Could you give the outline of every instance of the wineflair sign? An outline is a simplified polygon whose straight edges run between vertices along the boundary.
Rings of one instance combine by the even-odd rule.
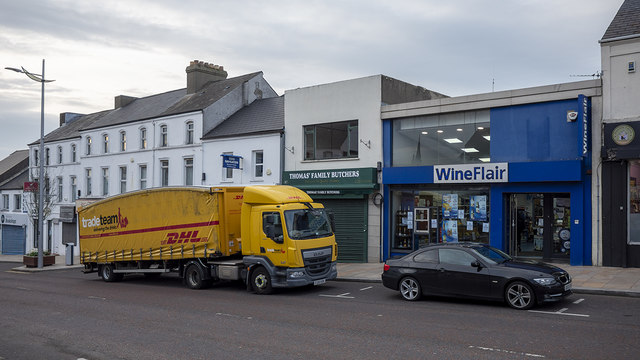
[[[473,164],[451,165],[434,165],[433,173],[434,179],[434,183],[495,183],[508,182],[508,163],[488,163],[484,164]]]

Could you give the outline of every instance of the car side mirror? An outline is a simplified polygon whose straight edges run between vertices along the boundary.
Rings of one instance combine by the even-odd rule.
[[[471,266],[474,267],[478,268],[478,270],[482,269],[483,266],[482,265],[479,261],[476,260],[471,263]]]

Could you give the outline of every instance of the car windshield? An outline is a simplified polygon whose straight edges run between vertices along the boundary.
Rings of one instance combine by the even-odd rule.
[[[495,248],[487,246],[476,246],[472,248],[485,260],[492,263],[496,263],[500,264],[511,260],[511,257],[505,253]]]
[[[325,237],[332,235],[332,230],[328,215],[324,209],[300,209],[298,210],[288,210],[284,212],[286,226],[289,237],[295,240]]]

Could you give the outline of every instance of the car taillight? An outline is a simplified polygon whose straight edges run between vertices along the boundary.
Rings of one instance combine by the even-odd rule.
[[[387,271],[391,268],[390,267],[388,264],[384,264],[383,269],[383,271]]]

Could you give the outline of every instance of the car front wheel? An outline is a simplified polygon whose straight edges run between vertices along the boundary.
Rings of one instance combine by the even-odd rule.
[[[417,280],[412,277],[406,277],[401,280],[399,288],[402,296],[406,300],[410,301],[414,301],[418,300],[421,296],[421,288]]]
[[[521,310],[525,310],[529,309],[533,307],[535,303],[535,296],[531,287],[527,284],[523,282],[518,281],[512,283],[508,285],[505,291],[505,299],[509,305],[513,308]]]

